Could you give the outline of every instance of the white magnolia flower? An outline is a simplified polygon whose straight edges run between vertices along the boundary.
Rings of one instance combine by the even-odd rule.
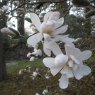
[[[38,75],[38,72],[34,71],[36,72],[33,72],[32,76],[35,77]]]
[[[19,70],[18,74],[21,75],[23,73],[23,69]]]
[[[43,44],[44,52],[47,53],[45,54],[49,56],[51,55],[50,52],[53,51],[57,51],[58,55],[60,53],[62,53],[57,43],[55,42],[60,41],[67,43],[70,43],[74,41],[74,39],[69,38],[68,35],[64,36],[65,35],[60,35],[66,32],[68,28],[68,25],[66,25],[62,26],[62,25],[64,22],[64,18],[60,18],[60,13],[58,12],[48,12],[44,17],[44,21],[45,22],[41,23],[39,17],[34,13],[29,14],[31,15],[32,24],[33,23],[35,25],[39,32],[36,34],[28,38],[27,42],[29,46],[34,47],[41,41],[42,41],[43,37],[45,39]],[[48,39],[51,38],[51,40],[54,40],[51,42],[50,40],[46,40]],[[52,44],[53,48],[51,46]],[[50,41],[51,43],[49,43]],[[56,53],[55,54],[56,56]]]
[[[70,78],[74,77],[79,80],[80,79],[84,76],[89,75],[87,74],[91,73],[91,69],[87,66],[83,64],[83,61],[86,60],[91,56],[92,52],[88,50],[86,50],[82,52],[77,48],[76,48],[72,45],[73,46],[67,45],[65,45],[65,47],[66,55],[62,54],[57,55],[55,58],[49,57],[43,59],[43,62],[46,67],[49,67],[52,74],[53,75],[55,76],[58,72],[61,72],[62,75],[60,79],[59,80],[59,84],[60,88],[64,89],[68,87],[69,79]]]
[[[35,71],[31,74],[33,75],[31,76],[33,80],[39,75],[39,73]]]
[[[5,13],[6,12],[9,10],[9,6],[5,5],[2,7],[2,9]]]
[[[83,60],[84,61],[91,57],[92,53],[90,50],[80,51],[81,50],[77,48],[76,49],[74,45],[70,45],[66,44],[65,47],[66,55],[68,55],[69,59],[68,64],[71,68],[73,66],[73,63],[80,64],[82,65],[83,64]],[[71,65],[72,63],[72,66],[69,65]]]
[[[43,90],[42,94],[45,95],[49,92],[48,91],[46,88],[45,90]]]
[[[32,55],[38,56],[42,56],[42,51],[40,49],[36,49],[36,47],[32,53]]]
[[[29,52],[27,55],[28,58],[30,58],[32,53]]]
[[[52,74],[54,77],[59,71],[63,70],[62,69],[65,65],[68,60],[68,56],[66,55],[60,54],[55,57],[56,58],[48,57],[43,59],[43,62],[46,67],[49,67]]]
[[[34,95],[42,95],[38,93],[37,93]]]
[[[35,57],[31,57],[30,60],[30,61],[34,61],[35,59]]]

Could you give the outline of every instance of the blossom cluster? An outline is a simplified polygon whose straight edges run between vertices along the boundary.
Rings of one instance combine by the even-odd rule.
[[[30,51],[27,55],[27,57],[30,58],[30,61],[33,61],[38,58],[42,56],[42,51],[40,49],[34,48],[34,51],[31,53]]]
[[[39,32],[31,36],[27,39],[27,43],[29,47],[33,47],[33,48],[37,47],[40,42],[42,42],[44,54],[45,53],[48,57],[43,58],[43,61],[44,65],[50,69],[52,75],[54,76],[59,73],[61,74],[61,78],[59,80],[59,86],[62,90],[63,89],[67,88],[69,83],[69,79],[74,77],[78,80],[79,80],[85,76],[91,73],[91,71],[90,67],[84,64],[84,61],[91,57],[92,53],[90,50],[81,51],[79,48],[76,48],[73,42],[76,40],[74,39],[69,37],[69,35],[64,34],[68,29],[68,25],[64,25],[64,17],[60,18],[60,13],[56,11],[54,12],[51,11],[45,14],[42,24],[38,16],[34,13],[30,13],[31,20],[33,24],[34,24],[38,31]],[[65,52],[62,51],[60,45],[59,47],[60,41],[64,46]],[[55,56],[52,56],[53,55]]]

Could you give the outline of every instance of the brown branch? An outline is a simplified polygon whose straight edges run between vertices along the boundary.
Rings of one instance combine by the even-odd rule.
[[[42,4],[47,3],[61,3],[65,1],[63,0],[54,1],[52,0],[48,0],[46,1],[38,2],[28,3],[24,3],[20,5],[16,8],[7,13],[4,14],[7,15],[10,13],[15,11],[23,6],[27,4],[28,5],[32,5],[39,4],[44,3]],[[1,15],[0,14],[0,16],[1,16]]]
[[[65,18],[67,16],[72,6],[70,6],[64,16]]]

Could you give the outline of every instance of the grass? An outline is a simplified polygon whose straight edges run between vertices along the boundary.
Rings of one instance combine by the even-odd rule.
[[[7,66],[7,72],[10,73],[16,73],[21,69],[23,69],[27,67],[28,66],[33,67],[31,68],[43,67],[44,66],[42,60],[43,59],[39,59],[37,60],[36,60],[32,62],[27,60],[17,61],[18,62],[14,65]],[[90,63],[94,63],[95,61],[95,55],[92,56],[92,57],[87,60],[88,65]]]
[[[18,62],[14,65],[7,66],[7,72],[10,73],[16,73],[21,69],[23,69],[27,67],[28,66],[33,67],[31,68],[39,67],[43,67],[43,64],[42,59],[39,59],[32,62],[27,60],[20,61],[16,61]]]

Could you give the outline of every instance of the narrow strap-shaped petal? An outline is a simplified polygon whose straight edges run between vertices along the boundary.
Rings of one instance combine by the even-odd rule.
[[[62,52],[58,44],[50,38],[49,39],[45,39],[44,44],[45,42],[45,47],[50,51],[52,51],[54,55],[62,54]]]
[[[61,41],[67,44],[73,44],[72,41],[73,43],[75,39],[67,37],[63,37],[65,36],[61,37],[60,41]]]
[[[54,31],[54,34],[62,34],[66,32],[68,28],[68,25],[65,25],[59,28]]]
[[[51,11],[47,13],[44,15],[44,22],[48,22],[46,21],[50,18],[48,17],[54,12]]]
[[[62,54],[62,52],[59,46],[56,42],[51,41],[49,45],[50,47],[51,52],[52,51],[54,55]]]
[[[57,11],[53,12],[52,13],[49,17],[49,20],[52,20],[57,21],[60,17],[60,13]]]
[[[54,66],[55,66],[54,61],[55,59],[51,57],[47,57],[43,59],[43,62],[45,66],[50,68]]]
[[[29,37],[27,40],[27,43],[29,47],[34,47],[41,41],[43,37],[41,33],[38,33],[34,35]]]
[[[89,66],[85,65],[84,64],[81,68],[80,66],[80,71],[83,75],[84,76],[85,76],[91,73],[91,68]]]
[[[77,80],[81,80],[79,79],[83,78],[83,75],[81,71],[80,70],[79,66],[75,64],[72,69],[73,71],[74,76]]]
[[[86,60],[91,57],[92,53],[90,50],[86,50],[81,53],[81,58],[82,60]]]
[[[79,59],[80,55],[81,57],[81,53],[80,49],[76,48],[75,48],[74,44],[70,44],[69,46],[69,44],[65,44],[65,50],[67,55],[72,55]]]
[[[84,65],[75,65],[73,68],[73,72],[76,79],[79,80],[85,76],[91,73],[91,71],[90,67],[87,66],[83,64]]]
[[[61,26],[64,22],[64,18],[63,17],[59,19],[55,22],[55,23],[54,27],[57,28]]]
[[[59,71],[60,73],[60,70],[64,67],[55,65],[54,60],[56,59],[49,57],[46,58],[45,59],[44,57],[43,62],[45,66],[50,68],[51,73],[54,77]]]
[[[39,31],[40,31],[40,27],[41,23],[39,17],[34,13],[30,13],[30,17],[32,22],[36,27],[38,30]]]
[[[66,89],[68,87],[69,81],[69,80],[66,75],[62,75],[60,79],[59,80],[59,87],[62,89]]]
[[[55,66],[50,68],[51,74],[54,76],[60,72],[60,70],[64,67],[60,66],[59,67],[55,65]]]
[[[47,45],[44,41],[43,45],[43,49],[44,53],[48,56],[51,56],[51,50],[45,46]]]
[[[82,64],[82,61],[76,58],[76,56],[70,55],[70,57],[74,62],[74,63],[78,64]]]
[[[67,75],[68,78],[72,78],[74,76],[72,71],[70,67],[66,66],[63,66],[65,67],[61,70],[61,74],[63,74]]]
[[[68,44],[65,44],[65,50],[67,55],[73,55],[74,53],[74,49],[72,48],[76,48],[75,47]]]

